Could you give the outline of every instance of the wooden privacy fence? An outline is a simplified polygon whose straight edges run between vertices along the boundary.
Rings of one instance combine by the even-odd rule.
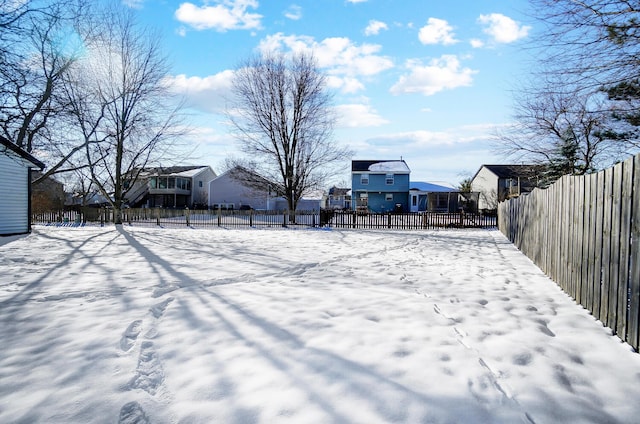
[[[296,211],[294,215],[286,211],[276,211],[200,210],[148,208],[144,209],[122,209],[122,222],[132,225],[180,226],[199,227],[288,227],[294,226],[369,229],[422,229],[445,228],[493,228],[496,224],[496,218],[475,213],[436,213],[362,214],[351,211],[324,210],[320,211]],[[77,226],[90,222],[104,224],[113,221],[113,210],[105,208],[88,208],[78,212],[55,212],[33,215],[33,222],[43,224]]]
[[[501,203],[498,208],[498,229],[565,291],[620,337],[638,351],[640,337],[640,154],[604,171],[584,176],[565,176],[546,189],[536,189],[530,194]]]

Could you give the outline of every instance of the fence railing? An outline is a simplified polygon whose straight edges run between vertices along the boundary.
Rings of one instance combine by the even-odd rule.
[[[184,209],[143,208],[145,209],[122,209],[122,222],[132,225],[178,226],[203,227],[289,227],[293,226],[371,229],[422,229],[445,228],[491,228],[496,226],[496,218],[475,213],[434,213],[430,212],[412,213],[363,214],[352,211],[331,210],[313,211],[296,211],[293,215],[286,211],[192,210]],[[53,212],[33,215],[32,222],[37,224],[62,225],[74,226],[90,222],[105,224],[113,221],[113,210],[106,208],[86,208],[81,211]]]
[[[349,211],[330,211],[323,211],[326,216],[321,220],[333,228],[384,229],[424,229],[447,228],[491,228],[496,226],[496,218],[475,213],[444,213],[430,212],[408,213],[396,213],[374,214]]]
[[[640,339],[640,154],[605,171],[583,176],[565,176],[546,189],[536,189],[530,194],[501,203],[498,208],[498,228],[526,255],[565,291],[622,339],[638,350]]]

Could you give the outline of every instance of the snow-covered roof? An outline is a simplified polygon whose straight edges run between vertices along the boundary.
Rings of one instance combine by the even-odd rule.
[[[450,186],[442,185],[433,183],[425,182],[410,182],[410,190],[417,190],[425,192],[455,192],[459,191],[458,189]]]
[[[170,174],[171,176],[188,177],[194,177],[205,169],[207,168],[207,166],[203,166],[201,167],[196,168],[189,170],[183,171]]]
[[[390,161],[386,162],[381,162],[373,164],[368,168],[372,172],[410,172],[410,171],[407,165],[404,161]]]
[[[410,173],[410,169],[404,160],[354,160],[352,163],[352,172],[361,172],[400,173]]]

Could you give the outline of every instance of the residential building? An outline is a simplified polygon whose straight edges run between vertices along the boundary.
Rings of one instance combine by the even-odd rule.
[[[247,208],[265,210],[276,210],[276,200],[278,196],[275,192],[271,190],[268,181],[261,179],[264,184],[256,184],[255,187],[251,187],[240,178],[238,178],[239,173],[243,171],[240,167],[236,167],[225,172],[209,182],[209,208],[214,209],[242,209]]]
[[[521,165],[482,165],[471,180],[471,192],[479,192],[478,203],[478,209],[482,211],[495,211],[499,202],[503,201],[509,198],[514,197],[531,192],[536,187],[540,184],[543,167],[539,165]]]
[[[459,190],[453,187],[426,182],[410,182],[410,212],[421,212],[425,211],[434,212],[457,212],[459,209]]]
[[[0,136],[0,195],[3,199],[0,203],[0,235],[24,234],[31,231],[31,177],[32,169],[43,170],[46,165],[4,137]]]
[[[341,209],[346,210],[351,209],[351,188],[339,188],[334,186],[329,189],[328,194],[328,199],[327,208],[332,209]]]
[[[379,213],[390,212],[409,212],[410,169],[404,160],[352,160],[352,207],[358,211]]]
[[[288,210],[288,205],[286,199],[277,193],[274,188],[277,184],[271,182],[256,174],[238,167],[234,167],[209,182],[209,208],[214,209],[236,210],[241,209],[274,210]],[[304,194],[298,202],[297,210],[318,210],[326,206],[326,194],[321,190]]]
[[[198,208],[206,208],[209,203],[209,183],[217,176],[210,166],[173,166],[169,167],[158,167],[141,169],[134,184],[130,187],[125,184],[127,202],[131,207]]]
[[[66,195],[64,189],[64,184],[50,176],[43,179],[36,184],[33,184],[31,196],[32,208],[32,213],[40,213],[52,211],[59,211],[64,209]],[[42,177],[42,173],[38,171],[33,171],[31,177],[33,182]]]

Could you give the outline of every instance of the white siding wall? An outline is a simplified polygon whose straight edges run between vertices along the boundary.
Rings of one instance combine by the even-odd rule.
[[[211,168],[207,167],[207,168],[193,177],[192,186],[192,203],[208,204],[209,188],[209,184],[216,176],[215,172]]]
[[[29,200],[28,195],[28,163],[16,154],[10,151],[0,151],[0,235],[28,233],[28,204]]]
[[[478,209],[495,209],[497,206],[497,200],[498,178],[495,174],[485,167],[483,166],[478,172],[472,181],[471,188],[472,192],[479,192]]]
[[[241,184],[236,180],[230,177],[229,173],[226,173],[209,182],[209,206],[220,204],[233,204],[234,209],[238,209],[242,205],[248,205],[256,209],[266,209],[273,210],[276,206],[276,199],[268,198],[267,193],[259,193]]]

